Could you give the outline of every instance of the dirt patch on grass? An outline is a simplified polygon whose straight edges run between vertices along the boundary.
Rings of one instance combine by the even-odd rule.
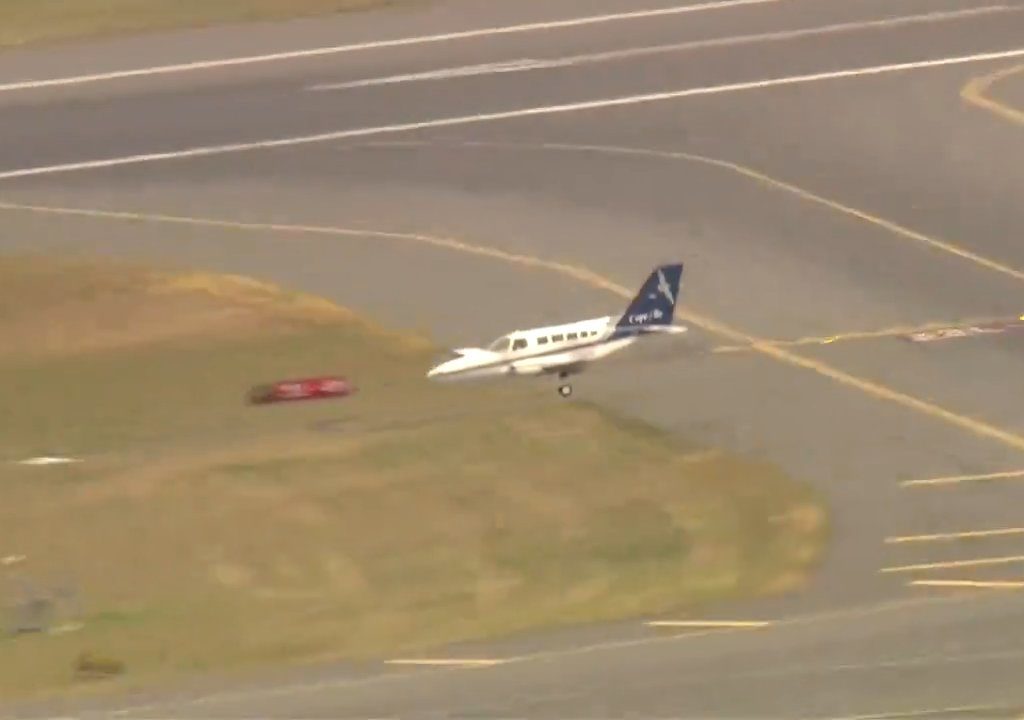
[[[73,667],[81,656],[107,658],[124,666],[115,683],[142,683],[175,674],[325,657],[371,657],[558,624],[627,617],[790,588],[815,564],[824,538],[826,520],[809,491],[770,466],[708,450],[694,450],[642,423],[626,422],[600,409],[560,400],[544,384],[433,385],[422,377],[435,352],[422,338],[401,339],[324,301],[294,295],[248,279],[8,259],[0,264],[0,336],[18,339],[0,358],[0,406],[13,409],[5,417],[5,464],[0,467],[0,556],[24,556],[25,560],[0,571],[9,598],[18,580],[73,582],[82,602],[82,628],[70,633],[0,639],[0,696],[81,688]],[[360,393],[345,400],[253,408],[242,401],[249,385],[284,377],[327,373],[350,375]],[[46,453],[82,458],[76,465],[29,469],[6,461]],[[58,341],[31,328],[33,316],[63,329]]]
[[[221,23],[275,20],[357,11],[410,3],[414,0],[0,0],[0,48],[138,32],[197,27]]]

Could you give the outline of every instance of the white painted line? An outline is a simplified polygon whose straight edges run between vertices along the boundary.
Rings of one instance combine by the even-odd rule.
[[[80,631],[85,627],[83,623],[79,622],[71,622],[53,627],[48,630],[48,634],[53,635],[61,635],[68,634]]]
[[[193,707],[221,702],[251,701],[261,698],[280,698],[326,691],[349,690],[392,683],[415,677],[416,670],[408,672],[395,672],[356,678],[340,677],[288,685],[272,685],[239,691],[229,691],[203,695],[194,695],[174,701],[175,708]],[[868,617],[903,612],[917,608],[961,605],[970,600],[959,595],[932,596],[891,600],[872,605],[828,611],[782,619],[777,624],[782,627],[812,626],[816,624],[842,622],[845,626]],[[591,644],[539,651],[507,659],[508,663],[526,663],[537,662],[556,663],[561,660],[591,654],[678,644],[713,635],[715,630],[702,633],[645,635],[639,638],[608,640]],[[132,713],[149,712],[160,709],[164,704],[157,702],[124,707],[112,711],[112,715],[121,717]],[[436,673],[457,672],[463,668],[449,666],[435,671]],[[1020,653],[1014,652],[1012,658],[1020,658]]]
[[[1004,5],[993,5],[981,7],[835,24],[817,27],[708,39],[546,59],[528,58],[469,66],[457,67],[346,82],[311,85],[305,89],[312,91],[329,91],[414,82],[433,81],[492,74],[499,74],[575,66],[691,50],[795,39],[875,28],[892,28],[912,24],[938,22],[979,15],[1024,11],[1024,7],[1015,7]]]
[[[911,718],[921,718],[942,715],[949,715],[955,718],[957,714],[1002,711],[1006,710],[1006,706],[996,705],[972,705],[943,708],[925,709],[902,711],[897,711],[829,718],[828,720],[904,720]]]
[[[547,68],[555,68],[574,64],[571,57],[547,60],[527,59],[498,62],[469,66],[446,68],[436,70],[340,83],[311,85],[305,88],[310,91],[321,91],[345,89],[410,82],[448,79],[490,74],[497,74]]]
[[[374,127],[351,129],[312,135],[224,145],[188,148],[181,150],[11,170],[0,172],[0,180],[143,163],[293,146],[361,137],[398,133],[423,129],[472,124],[526,117],[547,115],[684,98],[807,83],[833,79],[877,75],[912,70],[981,62],[1024,56],[1024,47],[1011,50],[851,69],[694,88],[557,105],[535,107]]]
[[[682,627],[703,628],[757,628],[770,626],[771,622],[761,621],[693,620],[689,621],[677,620],[668,620],[666,621],[649,621],[644,624],[653,627],[667,627],[678,628]]]
[[[1011,479],[1024,478],[1024,470],[1015,470],[1011,471],[1005,471],[983,474],[974,474],[931,478],[903,481],[901,486],[920,486],[939,485],[958,484],[968,482],[973,482],[1002,479]]]
[[[993,557],[965,560],[928,563],[881,568],[880,573],[914,572],[913,571],[983,566],[1018,563],[1024,562],[1024,556],[1006,556],[1002,557]]]
[[[927,542],[947,540],[972,539],[1016,535],[1024,534],[1024,528],[1016,527],[1012,528],[1005,528],[985,530],[956,532],[907,536],[889,537],[885,539],[885,544],[895,544],[921,542]]]
[[[43,466],[59,464],[68,464],[81,462],[81,460],[74,458],[41,456],[18,461],[17,464],[28,466]]]
[[[588,16],[551,21],[488,27],[472,30],[316,48],[275,53],[141,68],[102,73],[38,80],[30,80],[0,84],[0,92],[73,85],[135,77],[160,75],[307,58],[386,48],[446,42],[481,37],[541,31],[684,14],[746,6],[777,3],[782,0],[720,0],[704,3],[609,14]]]
[[[385,664],[400,665],[473,667],[488,667],[498,665],[509,661],[504,659],[482,659],[460,658],[412,658],[408,659],[387,660]]]
[[[933,587],[952,587],[986,589],[1019,589],[1024,588],[1024,581],[984,581],[962,580],[914,580],[907,584],[912,586]]]

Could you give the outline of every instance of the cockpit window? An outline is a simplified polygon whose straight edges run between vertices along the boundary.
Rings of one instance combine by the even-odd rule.
[[[507,336],[502,336],[490,344],[487,349],[493,352],[503,352],[508,351],[511,344],[511,339]]]
[[[517,338],[512,345],[512,350],[521,350],[527,346],[527,341],[522,338]]]

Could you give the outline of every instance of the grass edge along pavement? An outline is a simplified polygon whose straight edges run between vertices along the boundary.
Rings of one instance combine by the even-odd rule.
[[[2,604],[18,599],[17,580],[73,587],[82,611],[60,630],[0,638],[0,696],[7,698],[141,686],[172,678],[334,658],[369,659],[544,628],[670,612],[797,587],[817,563],[828,532],[823,512],[811,490],[764,463],[688,446],[673,436],[585,403],[559,399],[542,381],[437,386],[422,377],[437,351],[427,340],[383,329],[323,299],[288,292],[248,278],[37,258],[0,258],[0,407],[6,408],[0,483],[0,558],[22,558],[0,568]],[[348,374],[360,391],[347,399],[260,407],[243,403],[248,386],[269,380],[322,373]],[[82,463],[26,468],[7,461],[39,454],[74,456]],[[111,677],[84,679],[74,671],[84,653]]]
[[[44,46],[71,41],[84,41],[128,34],[191,29],[229,23],[275,21],[422,4],[425,0],[0,0],[0,51],[21,47]]]

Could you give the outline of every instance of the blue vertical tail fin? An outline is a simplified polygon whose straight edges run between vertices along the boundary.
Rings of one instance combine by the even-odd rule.
[[[639,330],[645,327],[671,325],[680,289],[683,270],[683,263],[660,265],[652,271],[615,326],[621,330],[628,330],[632,328]]]

